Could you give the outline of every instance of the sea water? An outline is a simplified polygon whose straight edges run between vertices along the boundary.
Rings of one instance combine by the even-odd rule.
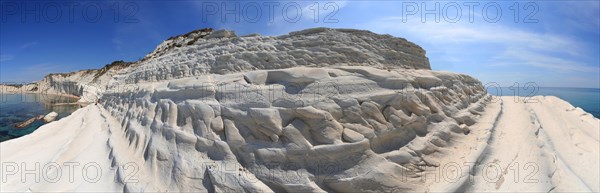
[[[596,118],[600,118],[600,88],[567,88],[545,87],[521,87],[517,89],[517,87],[488,87],[487,90],[489,94],[497,96],[515,96],[528,97],[541,95],[544,96],[555,96],[560,98],[570,103],[575,107],[579,107],[585,111],[591,114]]]
[[[40,115],[46,115],[51,112],[56,112],[58,115],[57,120],[67,116],[78,109],[78,105],[66,104],[64,103],[73,103],[77,101],[76,99],[63,96],[43,94],[12,94],[2,93],[0,96],[0,142],[19,137],[31,133],[44,124],[42,120],[37,120],[30,125],[24,128],[16,128],[14,125]]]

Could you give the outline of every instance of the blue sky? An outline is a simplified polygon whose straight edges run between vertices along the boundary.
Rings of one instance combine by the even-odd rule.
[[[115,60],[135,61],[151,51],[161,42],[171,36],[206,27],[235,30],[238,35],[254,33],[266,35],[277,35],[312,27],[356,28],[403,37],[422,46],[426,50],[433,69],[469,74],[481,80],[484,84],[493,82],[506,87],[519,83],[534,82],[540,86],[557,87],[600,87],[600,20],[599,1],[549,1],[529,3],[525,1],[426,1],[264,1],[230,1],[225,3],[218,1],[179,1],[170,2],[148,1],[84,1],[80,2],[64,1],[1,1],[0,10],[0,82],[28,82],[41,79],[47,73],[99,68]]]

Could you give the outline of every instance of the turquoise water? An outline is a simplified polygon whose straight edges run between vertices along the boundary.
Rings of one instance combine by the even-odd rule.
[[[34,131],[44,123],[39,120],[24,128],[15,128],[14,125],[27,120],[33,117],[41,115],[45,115],[51,112],[56,112],[59,114],[58,119],[65,117],[75,111],[79,107],[76,105],[61,105],[57,106],[52,104],[61,103],[69,103],[76,102],[76,99],[53,95],[31,94],[0,94],[0,142],[26,135]]]
[[[488,91],[491,95],[500,96],[534,96],[538,95],[549,96],[555,96],[567,101],[576,107],[579,107],[591,114],[596,118],[600,118],[600,89],[596,88],[566,88],[544,87],[531,87],[525,88],[521,87],[517,90],[516,88],[505,87],[501,87],[497,89],[493,87],[488,87]]]

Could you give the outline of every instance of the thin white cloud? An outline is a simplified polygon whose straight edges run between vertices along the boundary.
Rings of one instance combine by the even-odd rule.
[[[24,44],[23,44],[20,46],[18,47],[21,49],[26,49],[37,45],[39,43],[35,42],[29,42]]]
[[[112,42],[114,46],[114,49],[117,51],[122,52],[123,49],[122,48],[123,42],[120,40],[116,38],[114,38],[113,37]]]
[[[22,50],[35,46],[39,43],[36,42],[28,42],[30,43],[25,43],[19,46],[18,49],[14,50],[17,54]],[[10,61],[15,59],[15,55],[9,54],[0,54],[0,62],[5,62]]]
[[[510,58],[514,61],[515,60],[522,62],[519,64],[528,65],[534,67],[544,68],[558,72],[600,72],[600,68],[597,66],[592,66],[583,64],[574,60],[567,59],[558,57],[551,55],[546,55],[533,52],[525,50],[513,49],[508,49],[502,56],[502,58]]]
[[[481,25],[470,23],[448,23],[444,22],[438,23],[433,22],[423,23],[417,18],[411,19],[404,23],[400,17],[388,17],[374,22],[371,26],[385,30],[390,30],[409,34],[420,39],[431,43],[458,44],[466,43],[493,44],[499,44],[509,46],[517,45],[531,49],[559,52],[563,52],[572,55],[580,55],[582,48],[581,44],[572,38],[553,34],[529,32],[523,30],[496,25]]]
[[[591,32],[600,33],[600,17],[599,18],[600,10],[600,1],[559,1],[557,2],[562,8],[557,10],[568,17],[562,17],[570,22],[569,23],[572,27]]]
[[[43,72],[50,73],[57,70],[61,69],[61,66],[59,65],[48,63],[44,63],[42,64],[38,64],[29,66],[24,68],[25,71],[32,72],[36,72],[40,71]]]
[[[50,63],[42,63],[44,64],[39,64],[33,65],[23,68],[23,72],[18,72],[24,76],[21,77],[28,77],[32,79],[30,80],[25,80],[27,81],[31,81],[40,80],[46,75],[50,73],[54,73],[61,72],[65,71],[65,67],[58,65]]]
[[[4,62],[9,61],[14,59],[14,56],[10,55],[0,55],[0,62]]]
[[[436,62],[431,65],[442,65],[444,69],[452,68],[479,76],[487,81],[496,81],[505,79],[491,79],[484,74],[498,67],[511,67],[502,69],[502,74],[512,77],[522,71],[518,66],[525,66],[540,72],[536,74],[526,73],[527,81],[537,81],[541,84],[547,83],[559,85],[547,76],[547,74],[552,74],[565,81],[574,74],[585,73],[587,77],[598,77],[597,73],[600,69],[597,63],[589,63],[590,50],[586,47],[589,43],[571,36],[541,30],[531,31],[519,26],[507,25],[500,23],[450,23],[442,21],[438,23],[434,22],[421,22],[420,15],[403,21],[401,17],[387,17],[372,21],[362,26],[380,33],[388,33],[405,38],[423,46],[429,54],[434,53]],[[577,85],[582,82],[578,81],[561,82],[560,85]],[[589,82],[585,84],[594,87],[597,83]],[[476,69],[469,66],[478,65]]]
[[[11,71],[6,71],[6,69],[2,69],[2,81],[9,80],[14,83],[29,83],[35,81],[41,80],[44,76],[50,73],[67,72],[71,70],[63,65],[58,65],[50,63],[41,63],[43,64],[38,64],[26,66],[19,68],[12,69]]]

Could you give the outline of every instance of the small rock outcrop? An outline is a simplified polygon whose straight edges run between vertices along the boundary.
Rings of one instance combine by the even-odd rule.
[[[14,127],[20,129],[27,127],[37,120],[43,119],[44,116],[36,116],[38,117],[33,117],[29,119],[27,119],[27,120],[20,123],[15,124]]]
[[[185,35],[173,37],[159,45],[156,50],[146,56],[138,68],[132,69],[125,81],[131,83],[163,80],[196,76],[204,74],[223,74],[264,69],[277,69],[301,66],[319,67],[336,66],[367,66],[385,68],[414,69],[430,69],[430,65],[423,49],[419,46],[402,38],[377,34],[364,30],[344,29],[314,28],[274,37],[266,36],[237,36],[234,32],[224,30],[214,31],[208,29],[191,32]]]
[[[46,121],[46,123],[54,121],[58,117],[58,113],[54,112],[51,112],[49,113],[42,118],[45,123]]]

